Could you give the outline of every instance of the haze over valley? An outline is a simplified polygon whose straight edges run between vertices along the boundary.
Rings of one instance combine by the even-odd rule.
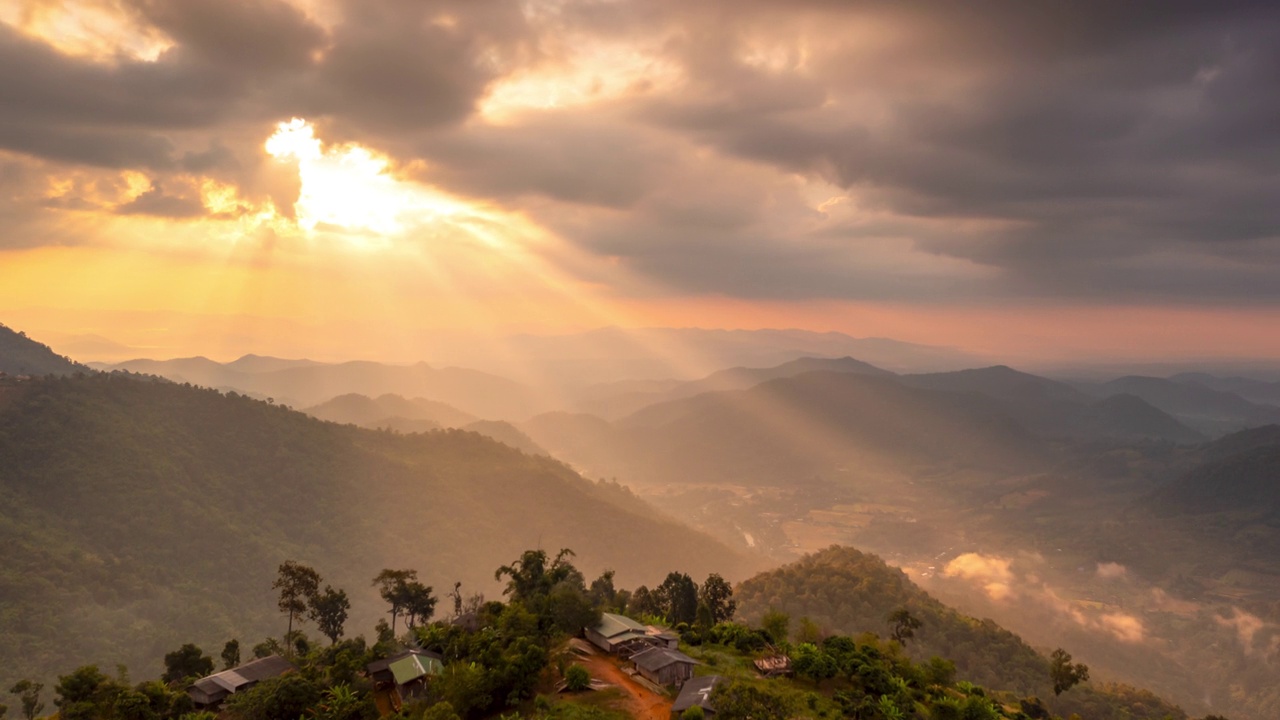
[[[1253,1],[847,2],[747,0],[0,0],[0,720],[840,720],[1274,720],[1280,713],[1280,5]]]

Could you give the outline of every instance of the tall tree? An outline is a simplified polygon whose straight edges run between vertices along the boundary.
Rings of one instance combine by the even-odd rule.
[[[642,616],[656,615],[661,612],[653,592],[645,586],[641,584],[632,594],[627,605],[627,609],[631,614]]]
[[[762,629],[768,634],[774,643],[778,644],[787,642],[789,637],[790,616],[786,613],[771,607],[763,616],[761,622]]]
[[[1050,672],[1055,695],[1059,695],[1073,687],[1078,683],[1089,679],[1089,670],[1086,665],[1079,663],[1072,664],[1072,656],[1063,649],[1058,647],[1051,655],[1051,665]]]
[[[405,594],[404,589],[407,583],[417,580],[417,571],[408,569],[403,570],[383,569],[374,579],[372,584],[378,588],[380,596],[390,605],[391,625],[391,631],[394,638],[396,620],[404,609]]]
[[[17,696],[21,704],[21,710],[25,720],[33,720],[45,708],[44,704],[40,699],[40,693],[45,685],[28,679],[23,679],[10,688],[9,692]]]
[[[671,572],[660,586],[654,591],[658,600],[658,604],[666,618],[673,623],[692,623],[696,620],[698,601],[698,589],[691,577],[683,573]]]
[[[737,608],[736,601],[732,599],[733,591],[731,586],[721,575],[714,573],[709,575],[699,592],[699,599],[704,603],[710,611],[714,625],[715,624],[732,620]]]
[[[238,639],[231,639],[225,644],[220,656],[224,665],[224,669],[230,669],[240,664],[240,644]]]
[[[408,626],[412,628],[420,621],[424,622],[429,620],[432,616],[438,599],[432,593],[433,588],[416,581],[405,583],[402,589],[402,602]]]
[[[586,584],[582,574],[566,559],[576,554],[568,548],[562,548],[551,563],[545,550],[527,550],[513,564],[501,566],[495,573],[495,580],[500,580],[505,576],[509,578],[504,594],[508,595],[514,600],[526,602],[535,597],[545,597],[557,583],[576,580],[577,584]]]
[[[596,606],[602,609],[612,609],[616,607],[617,591],[614,583],[615,571],[611,569],[603,571],[599,578],[592,581],[589,590],[589,597]]]
[[[914,637],[914,632],[922,626],[922,622],[910,614],[908,608],[899,608],[889,614],[887,620],[891,628],[891,637],[902,645],[906,644],[908,640]]]
[[[164,657],[165,671],[161,678],[167,683],[172,684],[177,683],[189,678],[197,678],[206,676],[212,673],[215,666],[212,658],[205,655],[199,647],[190,643],[181,646],[178,650],[168,653]]]
[[[349,600],[344,590],[336,590],[330,586],[326,585],[325,590],[316,594],[309,599],[309,616],[317,625],[321,633],[330,639],[333,645],[344,633],[344,628],[350,606]]]
[[[286,636],[286,645],[291,636],[294,618],[306,611],[308,600],[317,593],[321,579],[316,570],[289,559],[278,567],[278,578],[271,586],[279,591],[278,609],[288,614],[289,621]]]

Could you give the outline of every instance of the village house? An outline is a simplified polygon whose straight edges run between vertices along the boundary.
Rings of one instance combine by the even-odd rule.
[[[616,654],[619,648],[634,641],[646,639],[648,632],[646,626],[622,615],[611,613],[602,613],[600,621],[593,627],[584,627],[584,635],[593,644],[607,653]]]
[[[407,700],[420,697],[425,693],[429,678],[443,671],[443,657],[433,651],[417,649],[409,649],[386,658],[369,663],[366,667],[366,673],[374,684],[376,704],[383,715],[399,711]]]
[[[651,647],[634,654],[631,659],[641,676],[660,686],[680,686],[693,675],[693,668],[697,661],[677,650],[664,647]]]
[[[197,709],[209,709],[217,706],[230,695],[249,689],[261,681],[283,675],[296,669],[291,663],[278,655],[272,655],[199,679],[186,689]]]
[[[711,694],[715,687],[723,679],[719,676],[703,676],[688,680],[683,686],[671,709],[671,720],[678,720],[683,713],[690,708],[696,706],[702,708],[704,716],[708,720],[714,717],[715,710],[710,701]]]

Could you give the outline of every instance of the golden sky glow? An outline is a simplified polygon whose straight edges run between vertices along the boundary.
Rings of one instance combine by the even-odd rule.
[[[141,351],[166,356],[258,353],[430,358],[429,330],[464,329],[494,337],[516,331],[563,332],[606,326],[795,327],[950,346],[1002,360],[1048,363],[1073,358],[1280,357],[1280,342],[1258,328],[1280,319],[1280,271],[1272,172],[1248,148],[1195,147],[1214,133],[1215,108],[1242,107],[1211,95],[1247,86],[1252,55],[1203,55],[1192,72],[1170,69],[1152,86],[1111,93],[1108,79],[1059,76],[1089,44],[1036,16],[922,15],[888,5],[848,11],[817,6],[544,2],[403,4],[346,0],[156,3],[108,0],[0,0],[0,62],[23,71],[0,75],[0,321],[73,344],[92,335],[104,359]],[[1152,145],[1123,146],[1123,127],[1143,127]],[[1249,33],[1258,23],[1240,27],[1239,47],[1271,47]],[[360,337],[351,351],[330,338]]]

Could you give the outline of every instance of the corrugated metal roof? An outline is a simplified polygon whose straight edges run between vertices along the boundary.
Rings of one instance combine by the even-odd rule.
[[[415,648],[399,652],[386,658],[369,663],[366,667],[366,672],[371,675],[382,672],[388,669],[392,663],[407,657],[416,655],[422,657],[431,658],[441,663],[443,662],[443,656],[435,652],[428,650],[417,649]]]
[[[256,682],[282,675],[287,672],[296,669],[289,661],[278,655],[272,655],[267,657],[257,659],[232,669],[235,672],[249,682]]]
[[[402,659],[392,662],[389,667],[397,684],[402,685],[429,674],[438,674],[442,668],[442,663],[434,658],[416,655],[409,655]]]
[[[625,616],[611,613],[602,613],[601,621],[592,629],[606,638],[610,639],[628,632],[636,632],[643,636],[646,632],[646,627],[642,624],[635,621]]]
[[[233,693],[239,688],[251,682],[233,670],[227,670],[208,677],[208,680],[227,691]]]
[[[706,709],[710,709],[709,698],[716,684],[721,681],[721,676],[705,676],[688,679],[683,686],[672,707],[672,711],[677,714],[681,713],[685,710],[696,705]]]
[[[663,647],[654,647],[636,654],[630,659],[639,667],[654,673],[662,668],[678,663],[698,664],[696,660],[679,651]]]

